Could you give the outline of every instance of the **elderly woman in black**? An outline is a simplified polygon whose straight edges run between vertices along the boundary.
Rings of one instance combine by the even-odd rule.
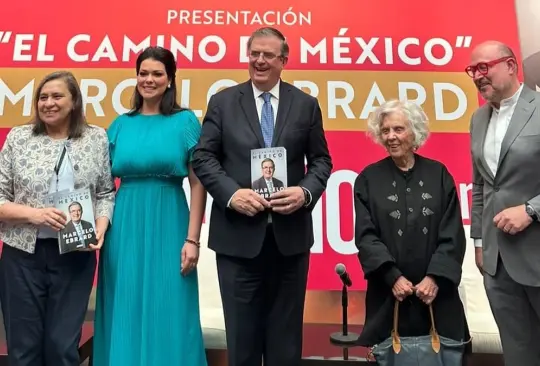
[[[367,283],[365,324],[358,343],[364,346],[372,346],[391,336],[394,304],[396,300],[400,301],[399,312],[399,333],[401,337],[428,335],[430,330],[429,303],[433,306],[436,325],[440,335],[459,340],[468,339],[468,332],[462,303],[458,293],[466,242],[460,209],[460,205],[453,178],[442,163],[422,156],[415,152],[426,142],[428,135],[427,117],[420,107],[413,103],[394,100],[383,104],[372,114],[368,122],[370,135],[387,150],[389,156],[368,166],[359,175],[354,184],[355,226],[355,238],[359,258]]]

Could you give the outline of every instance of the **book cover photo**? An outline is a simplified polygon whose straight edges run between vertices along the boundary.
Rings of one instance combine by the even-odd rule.
[[[88,189],[84,189],[55,194],[55,207],[66,214],[67,220],[65,228],[58,232],[59,246],[60,254],[62,254],[89,248],[89,244],[96,244],[97,242],[95,231],[95,222],[91,194]]]
[[[255,149],[251,151],[251,167],[252,189],[266,199],[269,199],[271,194],[287,188],[287,160],[286,149],[283,147],[273,147],[269,148]]]

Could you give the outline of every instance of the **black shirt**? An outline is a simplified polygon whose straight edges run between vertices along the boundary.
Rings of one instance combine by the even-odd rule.
[[[417,286],[426,275],[431,275],[437,282],[439,292],[433,304],[437,326],[440,334],[458,340],[464,339],[464,313],[457,289],[460,282],[466,242],[458,196],[454,180],[444,165],[439,162],[415,154],[415,163],[413,168],[406,172],[399,169],[389,157],[368,166],[357,177],[354,188],[354,200],[356,217],[355,228],[355,239],[360,263],[368,283],[366,298],[366,319],[360,342],[366,345],[376,344],[390,336],[394,298],[391,289],[399,276],[403,276]],[[428,335],[430,325],[428,308],[413,294],[400,305],[399,332],[401,336]],[[448,316],[453,317],[452,322],[441,319]]]

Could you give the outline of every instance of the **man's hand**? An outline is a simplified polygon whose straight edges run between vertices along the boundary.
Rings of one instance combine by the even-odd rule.
[[[402,301],[407,297],[413,294],[414,290],[414,285],[403,276],[400,276],[393,286],[392,291],[397,300],[401,302]]]
[[[273,193],[270,197],[270,203],[273,211],[277,213],[284,214],[290,214],[294,212],[303,206],[305,202],[305,197],[303,189],[300,187],[294,186],[296,187],[289,187],[283,190]]]
[[[482,275],[484,274],[483,267],[483,254],[482,247],[476,247],[475,250],[475,259],[476,265]]]
[[[426,276],[419,284],[415,286],[416,292],[416,296],[421,299],[424,303],[428,305],[432,303],[436,297],[438,292],[438,287],[434,279],[430,276]]]
[[[251,217],[255,215],[260,212],[264,211],[266,208],[270,208],[270,203],[259,194],[251,189],[238,189],[234,194],[231,201],[230,206],[235,210],[240,213]]]
[[[493,221],[495,226],[499,229],[509,234],[514,235],[522,231],[528,227],[532,222],[532,218],[527,214],[524,203],[523,205],[508,208],[502,211],[495,216]]]

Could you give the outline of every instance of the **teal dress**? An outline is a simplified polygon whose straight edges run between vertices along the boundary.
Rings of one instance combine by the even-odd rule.
[[[108,231],[100,256],[95,321],[94,352],[94,366],[170,366],[174,365],[207,366],[200,319],[197,271],[193,271],[184,278],[181,273],[181,251],[188,231],[189,209],[182,183],[188,175],[188,165],[193,150],[200,136],[201,126],[195,115],[187,110],[170,116],[152,115],[119,116],[108,129],[112,170],[113,175],[121,179],[111,226]]]

